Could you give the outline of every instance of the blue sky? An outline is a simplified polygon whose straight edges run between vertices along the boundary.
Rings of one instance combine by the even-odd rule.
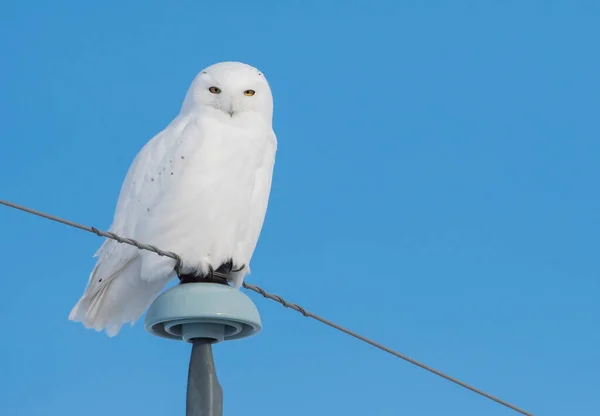
[[[0,112],[2,119],[0,162],[0,197],[101,228],[109,227],[121,182],[135,153],[176,115],[191,80],[204,67],[223,60],[241,60],[260,68],[270,81],[275,97],[274,127],[280,143],[269,211],[247,280],[539,415],[590,415],[600,413],[599,252],[600,59],[598,55],[600,3],[591,1],[540,1],[318,2],[230,2],[224,5],[194,1],[164,2],[4,2],[0,3]],[[100,238],[0,206],[0,311],[3,327],[0,343],[0,415],[183,415],[189,345],[150,337],[139,323],[111,339],[67,320],[68,313],[83,291]],[[226,415],[510,415],[516,413],[250,292],[261,313],[265,330],[255,338],[215,345],[218,374],[224,389]]]

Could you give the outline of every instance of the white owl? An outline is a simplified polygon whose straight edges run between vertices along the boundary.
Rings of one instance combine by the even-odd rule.
[[[262,228],[270,192],[277,140],[272,128],[273,100],[268,82],[259,70],[243,63],[225,62],[207,67],[195,77],[187,93],[181,111],[169,125],[145,145],[135,158],[123,183],[110,231],[179,254],[183,261],[178,275],[203,277],[220,268],[230,270],[234,287],[239,288],[250,269],[249,264]],[[69,319],[99,331],[105,329],[109,336],[115,336],[125,322],[134,324],[171,279],[177,275],[175,260],[107,239],[96,254],[98,258],[83,296],[72,310]]]

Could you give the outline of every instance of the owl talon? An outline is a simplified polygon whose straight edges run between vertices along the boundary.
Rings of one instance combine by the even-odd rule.
[[[240,266],[238,269],[232,270],[229,271],[231,272],[238,272],[244,269],[245,267],[245,265]]]

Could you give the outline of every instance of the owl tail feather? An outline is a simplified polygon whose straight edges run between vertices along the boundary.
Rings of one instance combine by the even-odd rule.
[[[123,324],[130,322],[132,326],[145,311],[166,285],[169,279],[162,279],[149,282],[141,279],[140,275],[141,263],[141,258],[137,257],[114,275],[107,278],[101,289],[92,294],[86,292],[74,307],[69,316],[70,321],[80,322],[87,328],[99,331],[105,330],[108,336],[112,337],[118,334]]]

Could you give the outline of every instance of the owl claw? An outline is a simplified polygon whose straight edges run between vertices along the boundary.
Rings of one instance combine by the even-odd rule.
[[[246,265],[243,265],[240,267],[236,269],[233,268],[233,263],[231,259],[217,268],[216,272],[225,274],[227,275],[233,272],[238,272],[244,269]]]

